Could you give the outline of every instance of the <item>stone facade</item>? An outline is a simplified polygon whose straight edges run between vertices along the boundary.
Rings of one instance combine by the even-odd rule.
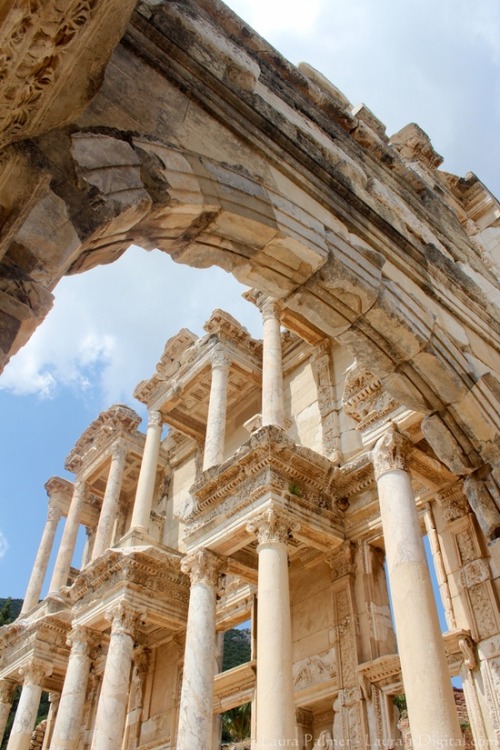
[[[47,750],[167,750],[217,746],[217,714],[252,700],[255,747],[395,746],[403,741],[392,697],[406,693],[413,748],[456,744],[462,736],[449,677],[460,673],[475,743],[500,740],[500,623],[498,596],[500,517],[499,203],[473,174],[463,179],[438,170],[441,159],[420,127],[411,124],[389,139],[381,122],[364,106],[353,108],[339,91],[308,65],[290,66],[217,0],[23,3],[15,0],[1,18],[3,80],[11,82],[2,113],[0,344],[3,364],[25,342],[52,305],[52,290],[61,277],[113,261],[133,242],[199,268],[217,263],[253,289],[246,295],[262,312],[262,341],[255,340],[226,312],[215,310],[201,339],[185,329],[168,341],[152,377],[138,385],[134,394],[149,412],[145,434],[133,408],[116,404],[101,414],[81,436],[65,461],[75,480],[48,479],[48,515],[21,617],[1,631],[0,716],[4,725],[16,683],[23,686],[8,749],[28,750],[42,690],[54,696],[43,742]],[[251,662],[215,675],[217,633],[250,618],[254,636]],[[449,631],[440,634],[421,534],[428,534]],[[48,595],[38,603],[57,526],[65,521]],[[83,524],[89,539],[79,568],[72,569],[76,536]]]

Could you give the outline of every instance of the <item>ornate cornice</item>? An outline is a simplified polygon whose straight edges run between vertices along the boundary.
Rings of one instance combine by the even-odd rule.
[[[99,415],[83,433],[66,459],[65,468],[69,471],[78,472],[84,462],[93,452],[102,448],[109,440],[111,436],[117,433],[130,434],[136,432],[141,420],[140,416],[128,406],[119,404],[111,407]]]
[[[227,567],[227,561],[209,550],[205,549],[200,549],[190,554],[182,560],[181,565],[182,572],[189,576],[191,581],[191,585],[202,583],[212,587],[217,587],[220,574],[224,572]]]
[[[300,529],[300,523],[289,513],[279,508],[271,506],[251,518],[246,527],[249,532],[256,535],[259,543],[259,545],[273,543],[287,543],[292,534]]]
[[[399,470],[408,471],[408,458],[410,453],[413,449],[412,443],[404,435],[400,433],[396,425],[392,422],[389,428],[376,444],[372,451],[371,456],[373,463],[376,481],[384,474],[390,471]]]

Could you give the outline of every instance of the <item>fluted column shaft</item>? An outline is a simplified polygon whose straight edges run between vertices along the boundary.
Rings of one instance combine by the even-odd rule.
[[[160,412],[150,410],[148,418],[148,425],[145,444],[132,516],[131,527],[148,531],[154,491],[157,467],[161,443],[162,419]]]
[[[209,550],[199,550],[185,558],[182,563],[182,571],[190,575],[191,585],[187,624],[183,678],[180,702],[177,743],[176,750],[191,750],[195,748],[210,748],[212,743],[213,723],[213,685],[215,666],[216,595],[218,579],[223,566],[223,561]]]
[[[224,453],[224,446],[226,422],[228,379],[230,360],[222,349],[216,348],[212,358],[211,384],[203,463],[203,471],[222,462]]]
[[[96,635],[83,627],[77,627],[69,635],[67,641],[71,648],[67,669],[54,728],[52,741],[50,745],[51,750],[76,750],[80,738],[82,719],[91,662],[90,650],[96,644]]]
[[[414,749],[457,746],[461,736],[430,577],[407,461],[412,444],[393,427],[377,443],[372,454],[379,497],[388,571],[403,680]]]
[[[77,480],[74,485],[74,491],[65,525],[50,585],[50,593],[56,593],[61,586],[65,585],[68,578],[78,533],[82,508],[86,497],[87,487],[85,482]]]
[[[96,717],[94,733],[91,748],[95,750],[120,750],[122,746],[130,684],[132,660],[135,636],[140,619],[140,614],[121,603],[109,615],[112,622],[110,639]]]
[[[13,699],[13,695],[16,685],[8,680],[0,680],[0,744],[1,746],[6,726],[12,705]]]
[[[283,392],[282,354],[280,324],[280,302],[267,298],[260,306],[263,318],[263,362],[262,385],[262,426],[275,425],[284,428],[285,424]]]
[[[29,750],[32,733],[34,729],[42,691],[43,679],[50,671],[44,663],[34,660],[21,670],[23,677],[23,685],[14,721],[6,750]]]
[[[38,603],[45,578],[49,561],[58,524],[62,514],[59,508],[49,505],[47,520],[44,529],[38,550],[20,614],[22,615],[29,611]]]
[[[112,536],[113,528],[116,517],[127,453],[127,449],[125,445],[117,443],[113,447],[109,472],[94,543],[92,558],[94,560],[101,556],[110,545],[112,541]]]
[[[292,746],[295,739],[295,713],[293,695],[292,647],[287,541],[292,531],[298,529],[298,524],[289,515],[278,509],[268,508],[249,523],[248,530],[257,535],[258,543],[257,668],[256,698],[257,712],[256,750],[262,750],[266,748]]]

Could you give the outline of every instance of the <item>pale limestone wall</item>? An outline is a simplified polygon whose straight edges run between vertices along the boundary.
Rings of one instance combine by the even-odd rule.
[[[261,413],[261,398],[259,394],[241,410],[235,418],[231,418],[227,419],[224,452],[224,461],[228,458],[244,443],[249,439],[250,435],[247,429],[243,426],[246,421],[257,414]]]
[[[355,421],[341,409],[339,411],[339,423],[341,450],[344,459],[348,459],[358,452],[362,448],[362,443],[360,433],[355,429],[356,425]],[[345,372],[353,362],[352,354],[344,347],[339,347],[334,348],[334,355],[335,397],[337,404],[341,403],[344,388],[345,378]]]
[[[194,456],[193,456],[177,466],[172,470],[171,487],[166,509],[166,515],[163,542],[170,547],[182,549],[183,524],[179,522],[179,516],[182,512],[184,504],[189,500],[189,490],[194,480],[196,472],[196,461]]]
[[[290,583],[294,676],[295,690],[305,689],[311,684],[325,681],[334,675],[336,667],[334,651],[335,635],[333,629],[333,615],[331,600],[330,570],[323,562],[310,569],[304,569],[299,566],[291,568]]]
[[[321,435],[321,425],[320,414],[317,401],[317,388],[311,363],[307,361],[298,366],[284,378],[285,413],[294,423],[287,433],[295,442],[318,452],[322,450]]]
[[[154,663],[146,679],[144,694],[144,707],[143,711],[144,719],[142,726],[140,739],[141,745],[151,743],[155,740],[160,744],[165,742],[166,738],[171,738],[176,719],[176,707],[178,703],[178,691],[180,655],[182,653],[176,643],[172,642],[159,647],[155,652]]]

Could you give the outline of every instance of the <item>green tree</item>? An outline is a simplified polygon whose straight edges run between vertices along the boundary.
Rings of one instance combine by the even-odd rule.
[[[223,739],[227,741],[240,742],[250,738],[251,730],[251,703],[246,703],[225,712],[222,716]]]

